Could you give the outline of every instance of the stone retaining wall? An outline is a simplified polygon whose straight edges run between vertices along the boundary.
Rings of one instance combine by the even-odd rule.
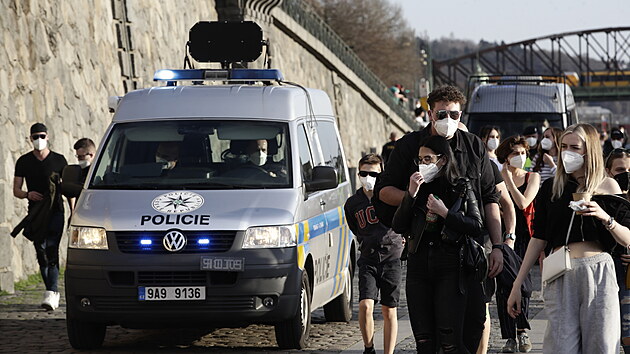
[[[151,86],[153,72],[160,68],[182,68],[189,27],[198,21],[218,19],[215,1],[204,0],[157,1],[153,0],[5,0],[0,2],[0,131],[0,212],[0,290],[12,292],[14,282],[38,271],[33,245],[21,235],[14,239],[9,236],[10,231],[26,214],[27,202],[13,197],[12,189],[15,163],[19,156],[33,150],[28,138],[30,125],[41,121],[49,127],[50,149],[64,155],[70,164],[77,163],[72,146],[79,138],[90,137],[98,144],[111,119],[107,106],[107,96],[121,95],[131,89]],[[393,112],[329,51],[276,7],[267,23],[261,24],[270,40],[273,66],[282,70],[287,80],[325,90],[334,102],[345,150],[350,166],[355,166],[362,153],[375,149],[379,152],[390,130],[403,131],[412,129]],[[65,235],[62,241],[62,264],[65,260],[67,241]]]

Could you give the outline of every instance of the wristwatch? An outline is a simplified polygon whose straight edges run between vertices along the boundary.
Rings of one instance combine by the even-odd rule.
[[[516,239],[516,235],[513,233],[505,233],[504,236],[504,241],[505,241],[509,240],[507,239],[514,240]]]

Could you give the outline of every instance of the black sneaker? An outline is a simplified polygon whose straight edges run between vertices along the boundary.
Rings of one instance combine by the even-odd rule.
[[[374,348],[375,347],[366,348],[368,347],[366,347],[363,352],[363,354],[376,354],[376,352]]]

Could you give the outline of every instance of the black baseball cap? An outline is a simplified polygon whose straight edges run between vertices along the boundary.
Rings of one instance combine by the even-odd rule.
[[[38,133],[43,132],[47,132],[47,127],[42,123],[34,123],[30,128],[30,134]]]
[[[624,138],[624,134],[618,129],[613,129],[611,132],[611,139],[622,139]]]

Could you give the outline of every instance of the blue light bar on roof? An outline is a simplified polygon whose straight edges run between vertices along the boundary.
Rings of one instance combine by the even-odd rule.
[[[279,81],[283,80],[283,74],[277,69],[234,69],[230,70],[214,69],[186,69],[178,70],[162,69],[155,72],[154,77],[154,81],[228,81],[232,80],[243,81]]]

